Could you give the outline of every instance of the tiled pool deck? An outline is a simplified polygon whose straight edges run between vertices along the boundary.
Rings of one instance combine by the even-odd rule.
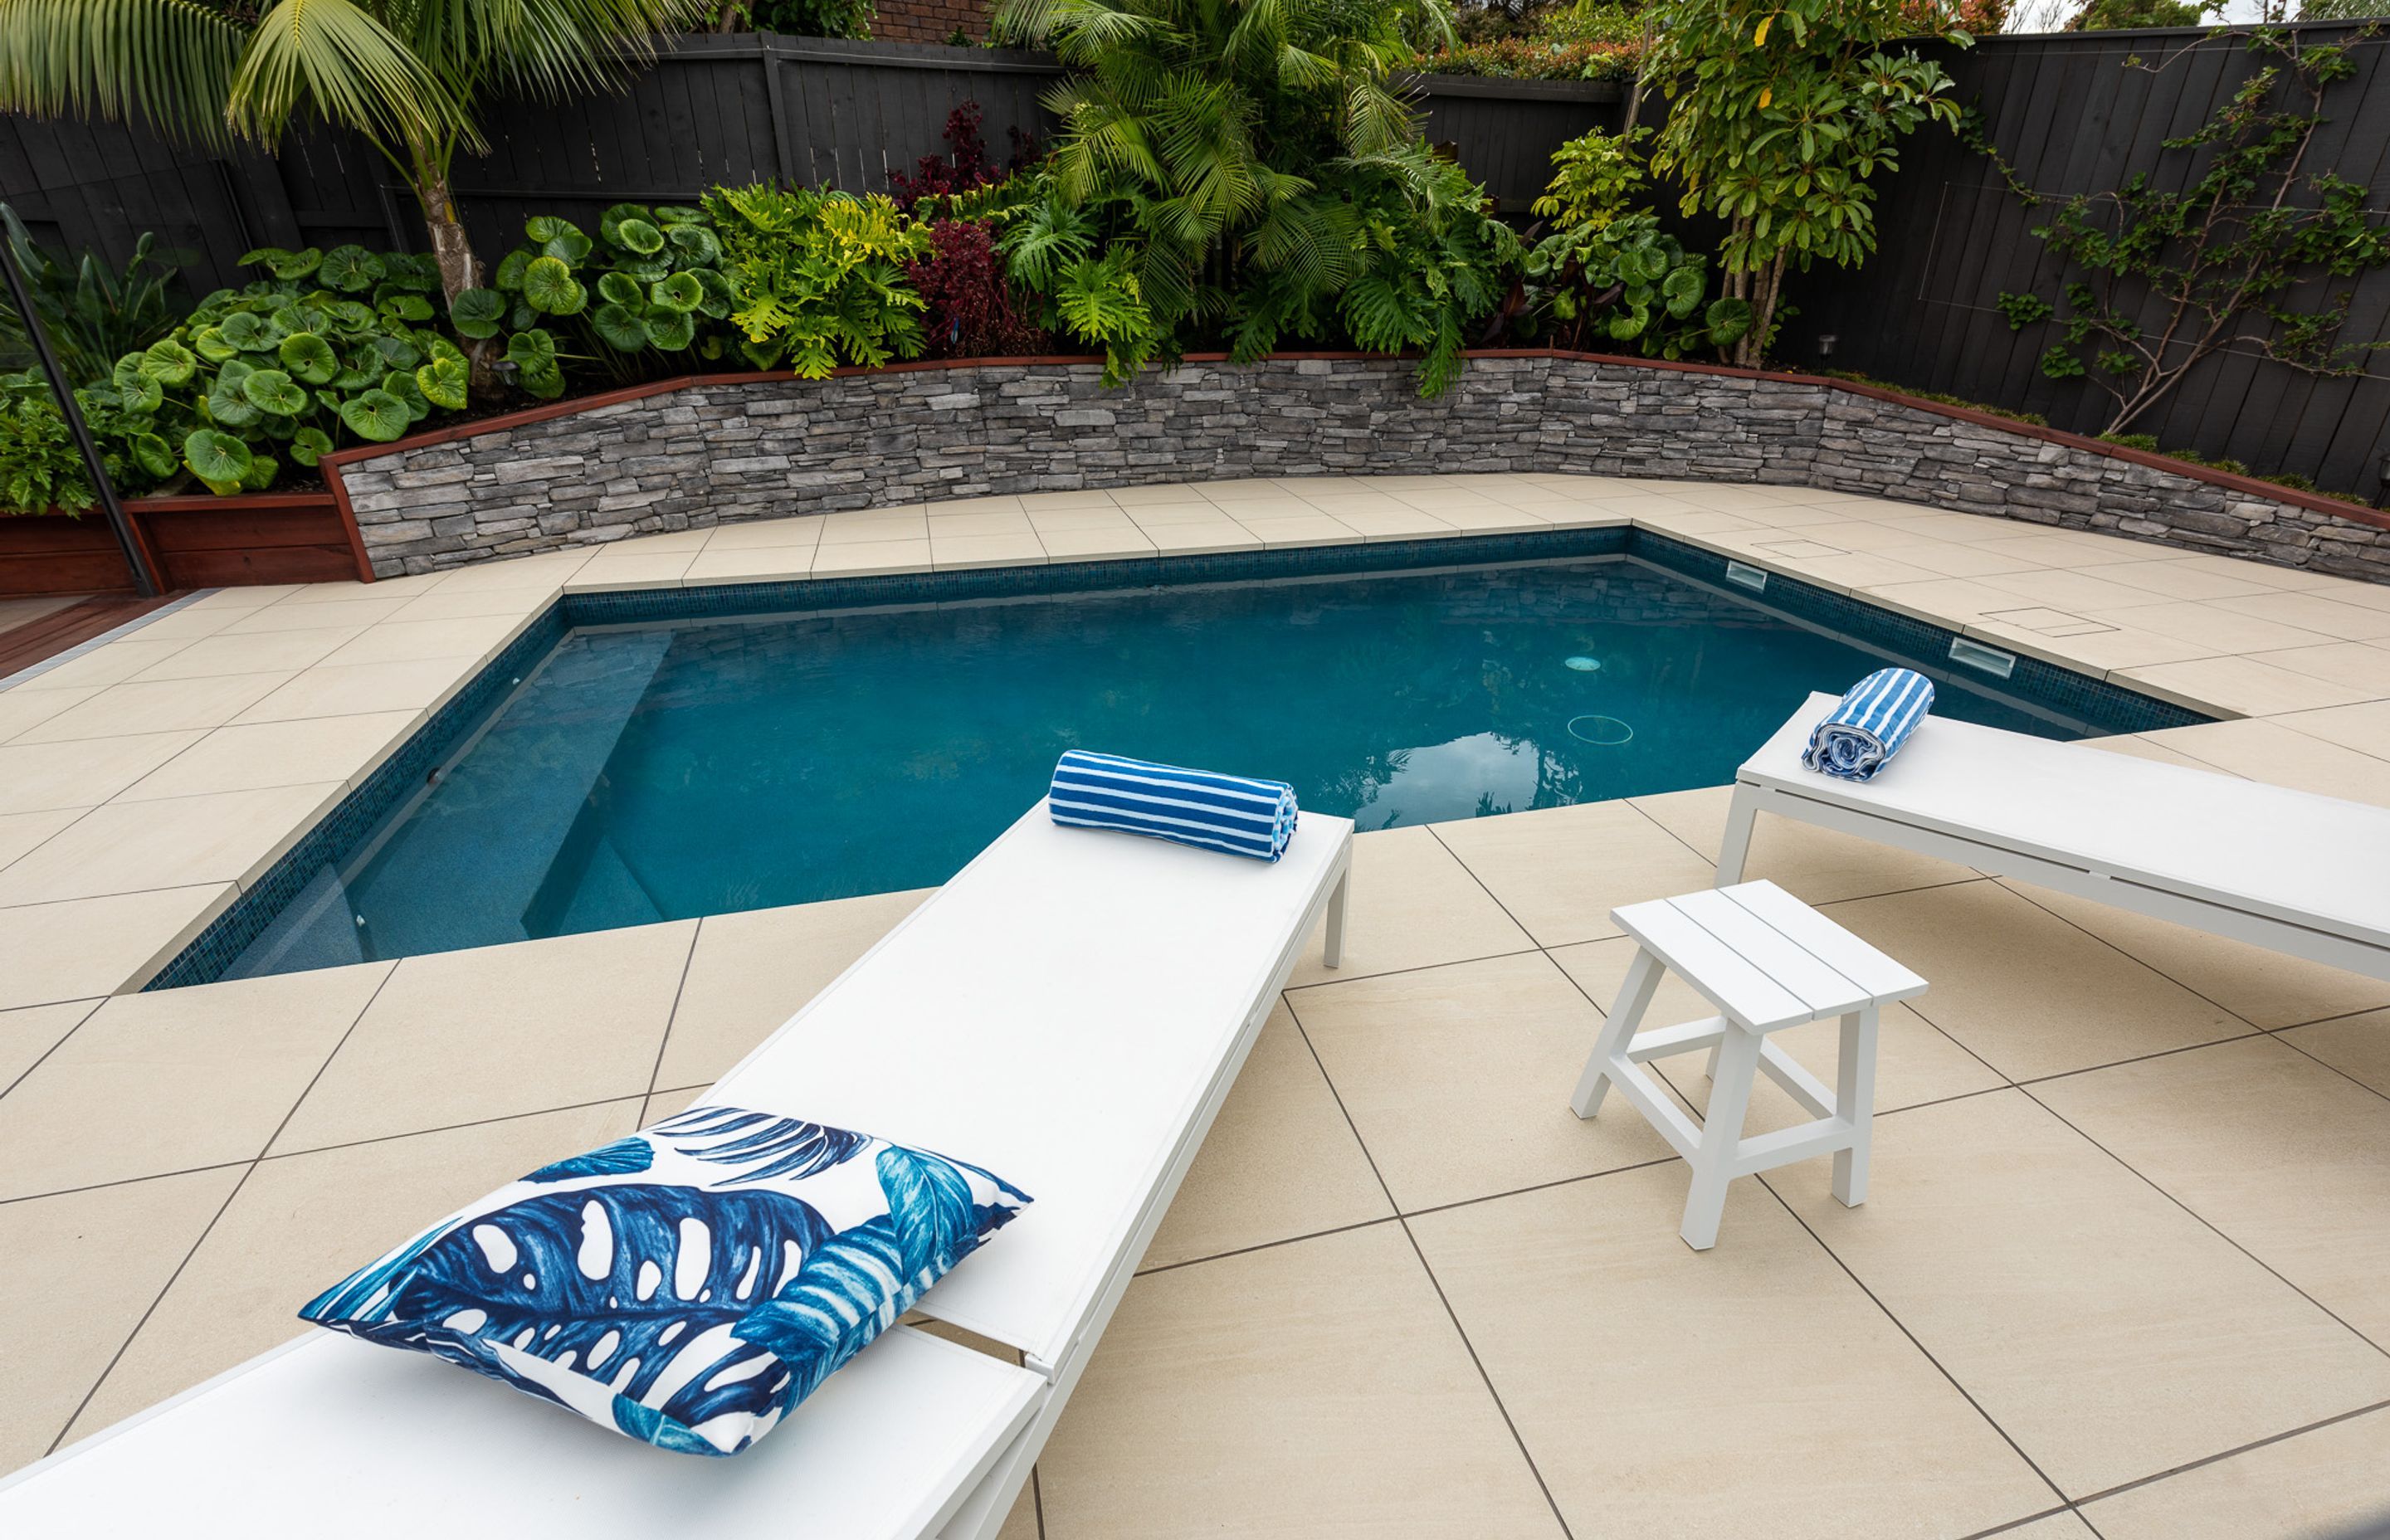
[[[1885,1024],[1874,1194],[1859,1211],[1831,1202],[1823,1161],[1736,1185],[1719,1247],[1697,1256],[1675,1237],[1685,1173],[1631,1116],[1578,1123],[1565,1098],[1627,958],[1610,907],[1706,884],[1725,798],[1714,789],[1361,836],[1348,967],[1298,972],[1067,1415],[1005,1540],[1177,1535],[1788,1535],[2269,1536],[2390,1509],[2390,987],[1823,832],[1763,821],[1754,866],[1917,969],[1934,988]],[[2110,743],[2343,797],[2390,803],[2390,590],[2116,540],[1797,489],[1465,476],[1233,483],[1014,499],[702,531],[392,583],[218,592],[0,695],[0,1469],[96,1430],[294,1334],[294,1305],[399,1234],[531,1166],[683,1103],[862,950],[921,895],[890,895],[145,995],[125,995],[559,592],[1635,522],[2235,719]],[[1813,1027],[1787,1046],[1822,1068],[1832,1039]],[[1697,1062],[1662,1067],[1699,1104]]]

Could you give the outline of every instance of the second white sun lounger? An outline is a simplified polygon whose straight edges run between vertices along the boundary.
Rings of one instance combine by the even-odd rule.
[[[1816,693],[1738,771],[1716,879],[1722,887],[1741,879],[1756,815],[1766,811],[2365,974],[2390,980],[2390,810],[2183,766],[1935,717],[1921,725],[1900,755],[1871,782],[1843,781],[1804,769],[1799,762],[1812,727],[1836,698]]]
[[[1054,828],[1041,803],[721,1082],[707,1099],[773,1109],[947,1153],[998,1172],[1034,1199],[1030,1210],[923,1297],[922,1312],[1017,1351],[1020,1364],[902,1326],[881,1336],[752,1450],[727,1461],[662,1453],[432,1359],[321,1332],[303,1338],[0,1482],[0,1534],[49,1537],[485,1534],[606,1536],[765,1534],[837,1540],[983,1540],[1000,1526],[1306,940],[1324,917],[1331,966],[1340,944],[1352,825],[1306,813],[1283,860],[1271,866],[1133,837]]]

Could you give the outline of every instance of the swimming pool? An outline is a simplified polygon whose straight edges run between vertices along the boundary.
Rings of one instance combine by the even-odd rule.
[[[1903,650],[1937,677],[1939,712],[2044,736],[2073,737],[2188,718],[2111,687],[2002,689],[1911,647],[1864,645],[1795,615],[1799,585],[1780,583],[1758,603],[1692,573],[1623,556],[1625,532],[1586,532],[1590,553],[1482,563],[1380,571],[1331,571],[1062,593],[969,591],[944,601],[871,604],[866,584],[806,611],[670,620],[638,616],[675,606],[649,596],[600,596],[552,636],[414,781],[336,848],[299,853],[273,910],[218,941],[206,977],[274,972],[938,884],[1036,799],[1060,751],[1082,746],[1291,781],[1305,808],[1350,815],[1369,830],[1722,783],[1809,689],[1836,689]],[[1887,635],[1931,644],[1934,629],[1870,610]]]

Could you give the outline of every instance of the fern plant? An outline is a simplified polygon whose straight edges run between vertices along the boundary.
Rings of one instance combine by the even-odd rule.
[[[734,303],[727,318],[741,331],[740,352],[759,369],[790,366],[799,378],[824,379],[843,362],[874,366],[921,354],[923,340],[919,316],[926,304],[906,277],[906,264],[925,258],[932,249],[927,227],[908,218],[886,196],[758,186],[710,190],[702,203],[720,235]]]
[[[75,514],[90,507],[96,499],[86,472],[48,384],[39,374],[31,371],[0,375],[0,514],[58,512]]]

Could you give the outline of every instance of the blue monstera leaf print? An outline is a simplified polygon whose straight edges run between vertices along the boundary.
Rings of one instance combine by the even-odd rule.
[[[828,1225],[809,1203],[787,1194],[752,1189],[720,1193],[678,1187],[624,1185],[538,1194],[459,1226],[391,1265],[318,1299],[301,1313],[370,1341],[400,1341],[554,1400],[561,1398],[536,1375],[527,1377],[502,1349],[537,1358],[609,1385],[619,1398],[645,1404],[667,1373],[674,1381],[657,1412],[688,1428],[731,1412],[763,1416],[786,1404],[787,1379],[760,1349],[736,1339],[731,1328],[765,1301],[831,1237]]]
[[[815,1123],[723,1107],[700,1106],[657,1125],[651,1132],[681,1154],[733,1169],[723,1180],[749,1182],[778,1178],[800,1180],[848,1160],[870,1141],[868,1136]]]

